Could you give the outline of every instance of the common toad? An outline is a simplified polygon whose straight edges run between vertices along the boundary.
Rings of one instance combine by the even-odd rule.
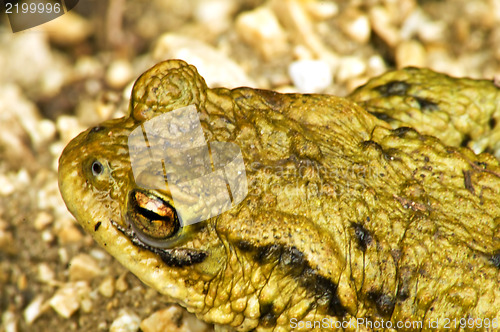
[[[60,158],[59,187],[68,208],[82,226],[98,243],[149,286],[170,297],[205,321],[239,331],[274,331],[326,329],[370,330],[370,324],[404,330],[399,324],[407,322],[406,329],[441,330],[460,329],[459,320],[473,318],[490,327],[500,324],[500,165],[495,157],[487,153],[476,154],[465,146],[470,146],[478,152],[498,149],[499,90],[492,82],[453,78],[421,69],[396,71],[375,79],[346,98],[315,94],[311,95],[287,94],[249,88],[209,89],[193,67],[180,60],[172,60],[156,64],[135,82],[128,116],[105,122],[82,133],[68,144]],[[132,174],[128,138],[133,130],[157,116],[189,105],[196,107],[206,140],[210,142],[234,142],[241,149],[249,192],[244,200],[221,214],[200,222],[184,226],[180,225],[169,190],[140,188]],[[144,242],[150,235],[155,241]]]

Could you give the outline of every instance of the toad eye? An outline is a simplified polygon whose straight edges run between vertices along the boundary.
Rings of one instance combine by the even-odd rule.
[[[182,229],[182,226],[175,209],[170,203],[153,193],[136,190],[132,190],[129,195],[127,207],[127,222],[139,240],[145,244],[157,248],[167,248],[171,246],[174,240],[178,239]]]
[[[104,168],[100,161],[95,160],[91,165],[91,169],[93,176],[97,177],[98,176],[104,173]]]

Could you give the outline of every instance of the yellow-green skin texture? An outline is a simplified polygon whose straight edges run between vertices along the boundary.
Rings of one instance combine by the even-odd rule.
[[[390,321],[395,331],[397,322],[422,322],[422,330],[437,330],[428,324],[439,319],[438,330],[460,330],[458,324],[445,329],[445,319],[477,318],[500,321],[500,168],[498,160],[489,153],[477,154],[462,145],[479,144],[487,151],[497,148],[499,131],[494,119],[499,119],[499,90],[492,82],[454,79],[425,70],[413,69],[393,72],[373,80],[346,99],[327,95],[284,94],[247,88],[229,89],[209,89],[193,67],[179,59],[160,63],[142,75],[134,85],[128,117],[105,122],[82,133],[68,144],[60,159],[59,186],[68,208],[86,231],[104,248],[144,282],[196,314],[201,319],[229,330],[252,331],[326,330],[317,325],[320,320],[331,325],[342,323],[346,331],[370,331],[368,326],[356,323],[357,318],[380,323]],[[153,117],[192,104],[196,105],[207,141],[232,141],[240,147],[246,168],[248,195],[240,204],[218,216],[184,229],[179,241],[163,252],[170,260],[139,244],[126,231],[127,195],[135,186],[128,153],[127,137],[134,128]],[[406,87],[393,93],[392,86],[379,87],[394,81],[405,81]],[[105,167],[99,176],[92,175],[91,164],[97,160]],[[193,253],[200,260],[181,264],[174,264]],[[168,192],[157,190],[151,193],[167,200]],[[425,95],[418,95],[421,111],[412,92],[417,90]],[[476,135],[477,130],[489,137],[485,140]],[[420,111],[418,121],[412,116]],[[422,132],[440,137],[425,136]]]

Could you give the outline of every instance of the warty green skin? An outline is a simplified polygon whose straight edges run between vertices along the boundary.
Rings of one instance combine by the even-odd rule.
[[[178,59],[157,64],[137,80],[132,95],[129,117],[105,122],[82,133],[68,144],[60,159],[59,186],[68,208],[82,226],[104,248],[144,282],[196,314],[200,319],[234,331],[289,331],[299,322],[328,320],[328,324],[343,323],[346,331],[369,330],[365,325],[355,325],[356,317],[372,321],[410,322],[423,321],[423,329],[428,330],[429,321],[465,318],[500,319],[500,168],[498,160],[487,153],[476,155],[469,149],[445,144],[437,138],[425,136],[410,128],[383,121],[348,99],[324,95],[279,94],[275,92],[245,88],[233,89],[208,89],[194,67]],[[136,187],[129,162],[127,137],[134,128],[156,115],[192,104],[196,105],[207,141],[232,141],[240,146],[245,164],[249,193],[241,204],[218,216],[186,228],[171,248],[160,251],[143,246],[126,230],[127,194]],[[97,160],[104,166],[101,175],[92,175],[91,164]],[[169,200],[168,192],[150,189],[151,194]],[[352,98],[361,103],[363,92],[362,87]],[[375,80],[366,87],[366,95],[372,93]],[[485,103],[498,103],[498,93]],[[483,116],[499,116],[497,111]]]

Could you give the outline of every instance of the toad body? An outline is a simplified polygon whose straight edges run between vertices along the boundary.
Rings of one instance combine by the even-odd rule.
[[[500,145],[500,89],[487,80],[456,79],[424,69],[410,68],[385,74],[343,98],[326,95],[285,94],[248,88],[209,89],[195,68],[177,59],[156,64],[135,82],[128,117],[107,121],[80,134],[67,145],[60,159],[59,184],[63,198],[75,218],[99,244],[148,285],[176,301],[201,319],[227,330],[241,331],[336,330],[370,330],[370,323],[383,323],[381,330],[445,330],[445,320],[476,319],[491,328],[500,324],[500,168],[498,160]],[[130,134],[156,117],[188,107],[196,112],[205,142],[232,142],[240,149],[248,191],[242,200],[215,214],[203,212],[212,196],[198,202],[186,190],[178,201],[206,216],[193,223],[184,223],[175,207],[174,184],[167,181],[165,169],[147,165],[160,154],[150,141],[141,172],[134,175],[131,162]],[[450,327],[459,331],[458,323]]]

